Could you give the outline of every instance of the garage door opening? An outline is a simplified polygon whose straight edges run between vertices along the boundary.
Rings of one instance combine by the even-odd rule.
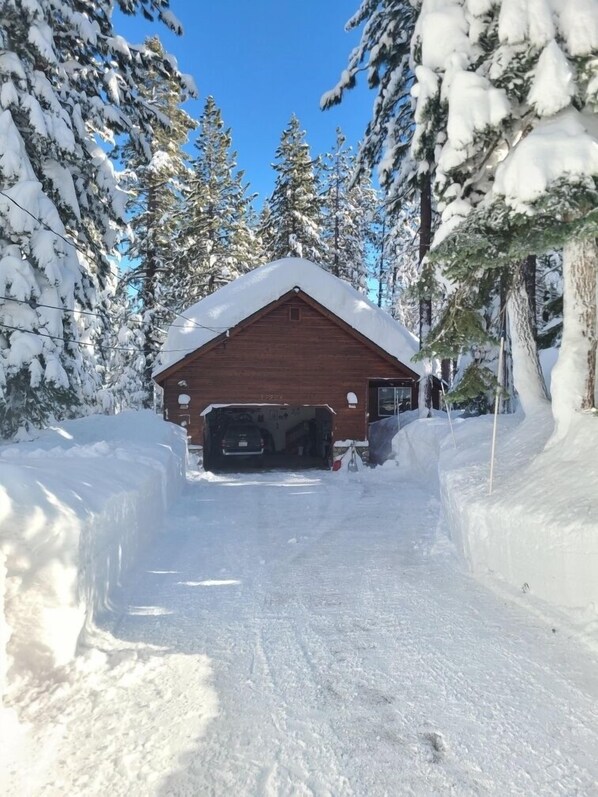
[[[332,449],[333,414],[329,407],[313,406],[267,405],[263,406],[228,405],[209,408],[204,415],[204,466],[206,470],[285,469],[330,468]]]

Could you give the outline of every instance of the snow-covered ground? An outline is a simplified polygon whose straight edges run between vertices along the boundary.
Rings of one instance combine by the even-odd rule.
[[[525,603],[536,611],[552,614],[555,609],[566,611],[569,621],[598,648],[598,459],[598,418],[592,413],[578,414],[566,440],[554,443],[554,422],[548,405],[527,417],[522,414],[499,416],[493,490],[488,494],[493,416],[454,420],[452,436],[446,420],[439,417],[410,424],[393,440],[394,454],[406,474],[439,484],[448,534],[471,570],[478,576],[525,598]]]
[[[184,431],[148,411],[123,413],[117,417],[97,416],[57,424],[29,442],[0,445],[0,577],[0,619],[0,707],[5,692],[31,689],[30,682],[44,686],[65,676],[62,669],[72,662],[86,623],[111,610],[112,594],[142,550],[161,527],[167,508],[181,489],[185,480],[186,442]],[[0,724],[0,745],[7,728],[6,718]]]
[[[561,625],[553,627],[484,588],[462,570],[438,524],[439,502],[433,493],[392,466],[356,473],[274,473],[194,477],[165,527],[117,596],[114,621],[89,640],[91,647],[65,673],[64,681],[29,695],[21,717],[30,724],[19,745],[20,759],[3,768],[4,793],[15,795],[294,795],[549,795],[596,794],[598,786],[598,659]]]

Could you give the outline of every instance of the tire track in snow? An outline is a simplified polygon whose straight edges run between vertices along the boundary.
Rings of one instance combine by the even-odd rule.
[[[401,793],[422,794],[422,786],[440,794],[505,794],[505,777],[511,793],[529,793],[544,767],[543,794],[569,794],[570,784],[557,756],[547,757],[547,740],[542,738],[541,721],[530,730],[530,706],[520,706],[515,690],[523,687],[532,688],[536,706],[550,699],[555,685],[563,680],[571,694],[566,674],[548,678],[548,686],[536,686],[529,672],[541,666],[520,653],[513,639],[494,634],[492,646],[484,645],[485,623],[497,613],[496,600],[452,567],[445,557],[433,557],[434,511],[409,514],[402,528],[395,513],[381,512],[388,522],[398,524],[400,536],[394,552],[387,537],[370,528],[366,536],[358,532],[368,526],[384,493],[369,484],[370,489],[354,491],[355,501],[346,499],[341,511],[327,512],[316,545],[273,562],[274,598],[267,606],[271,621],[294,618],[293,631],[309,655],[311,673],[319,671],[323,686],[321,702],[331,715],[329,721],[345,752],[345,771],[358,793],[392,793],[400,782]],[[289,660],[271,664],[283,682],[290,661],[300,672],[306,670],[305,657],[298,657],[288,642]],[[339,597],[349,598],[353,592],[362,593],[363,601],[339,619]],[[470,662],[464,661],[460,645],[445,639],[447,630],[469,649]],[[402,635],[400,648],[394,649],[387,638],[399,625]],[[352,553],[349,563],[342,561],[343,536],[351,541]],[[388,666],[393,653],[402,660],[402,673]],[[514,746],[520,751],[514,773],[510,772]],[[471,666],[479,649],[486,666]],[[472,597],[486,604],[481,614],[472,602]],[[557,714],[561,720],[567,704],[561,699]],[[371,757],[382,766],[372,775]],[[347,666],[334,668],[340,653]],[[336,655],[331,655],[330,640],[336,642]],[[498,610],[503,626],[516,618],[504,618]],[[367,572],[358,584],[354,573]],[[499,665],[500,677],[493,676],[494,664]],[[400,588],[387,588],[395,580],[400,581]],[[383,543],[377,558],[370,553]],[[417,492],[401,496],[417,500]],[[499,767],[489,765],[497,757]]]
[[[123,614],[117,633],[127,644],[160,645],[176,656],[176,668],[165,655],[161,676],[173,685],[185,662],[201,659],[211,671],[220,711],[196,741],[177,737],[168,768],[146,788],[132,781],[131,797],[199,795],[246,797],[445,795],[598,795],[598,672],[596,659],[578,645],[481,587],[452,560],[449,543],[437,541],[438,501],[417,484],[399,481],[393,470],[380,469],[350,478],[342,474],[236,474],[198,479],[190,485],[164,533],[148,553],[123,594]],[[141,697],[125,708],[151,736],[153,700],[144,708]],[[117,701],[108,680],[96,697],[96,711],[107,717]],[[112,785],[101,792],[118,794],[119,774],[104,766],[97,784]],[[189,688],[186,711],[205,712],[205,696]],[[110,725],[125,757],[131,742]],[[133,614],[128,607],[153,607],[159,614]],[[86,707],[73,705],[73,722],[80,721]],[[68,745],[56,750],[68,758]]]

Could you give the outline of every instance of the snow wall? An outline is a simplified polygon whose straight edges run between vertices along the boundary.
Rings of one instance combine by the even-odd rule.
[[[530,418],[519,416],[500,416],[494,487],[489,496],[489,465],[493,418],[489,416],[456,420],[454,424],[454,442],[447,422],[438,418],[417,421],[401,430],[393,442],[395,457],[410,476],[438,483],[449,535],[472,572],[505,581],[514,588],[555,606],[575,611],[576,617],[595,618],[598,611],[598,446],[598,417],[580,415],[566,442],[554,447],[546,445],[554,428],[549,408]]]
[[[87,622],[108,612],[114,589],[120,585],[121,577],[162,523],[166,508],[174,500],[184,483],[186,464],[186,439],[183,430],[158,418],[151,410],[111,416],[96,416],[63,423],[45,431],[32,442],[0,446],[0,695],[5,690],[7,675],[45,677],[55,668],[68,663],[74,657],[78,640]]]

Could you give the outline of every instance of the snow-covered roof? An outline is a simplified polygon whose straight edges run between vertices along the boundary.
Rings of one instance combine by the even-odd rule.
[[[312,262],[298,258],[286,258],[261,266],[238,278],[190,307],[170,326],[166,340],[153,372],[155,377],[193,352],[297,287],[306,294],[400,362],[420,374],[424,371],[421,363],[412,363],[411,359],[418,349],[418,339],[398,322],[347,283]]]

